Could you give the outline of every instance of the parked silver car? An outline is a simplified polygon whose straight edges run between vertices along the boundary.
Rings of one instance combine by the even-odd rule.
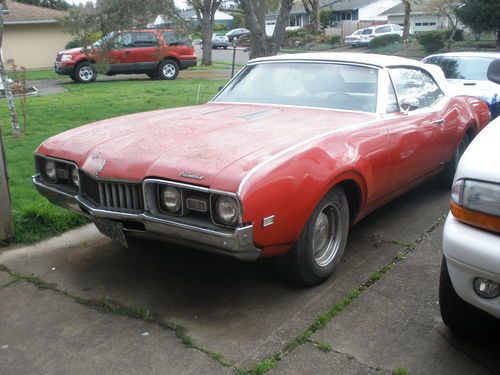
[[[386,24],[382,25],[374,26],[358,30],[353,33],[345,38],[344,43],[350,45],[354,47],[359,46],[368,45],[372,39],[376,37],[385,35],[396,34],[402,37],[404,29],[402,26],[395,24]]]

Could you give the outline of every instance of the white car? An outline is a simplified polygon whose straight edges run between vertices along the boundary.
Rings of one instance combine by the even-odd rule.
[[[500,137],[500,116],[488,125],[474,140],[469,146],[458,163],[453,185],[451,199],[451,211],[445,223],[443,237],[443,250],[444,254],[441,271],[439,297],[441,313],[444,323],[455,331],[471,331],[493,317],[500,319],[500,171],[499,167],[500,151],[498,144]],[[500,83],[500,60],[495,60],[488,71],[490,79]],[[496,74],[496,79],[491,78]]]
[[[383,24],[385,25],[374,26],[358,30],[353,33],[345,38],[344,43],[353,47],[358,46],[368,45],[372,39],[379,36],[392,34],[396,34],[402,37],[404,29],[402,26],[395,24]]]

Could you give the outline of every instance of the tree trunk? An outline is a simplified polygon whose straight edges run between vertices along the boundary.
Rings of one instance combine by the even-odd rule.
[[[21,135],[21,130],[19,124],[17,113],[13,96],[9,81],[5,71],[5,65],[4,67],[2,48],[3,34],[4,24],[3,17],[3,13],[4,5],[0,3],[0,77],[3,83],[4,87],[5,94],[11,118],[12,136],[17,137]]]
[[[202,36],[202,58],[201,65],[208,66],[212,65],[212,37],[213,25],[211,21],[207,15],[203,13],[203,16],[200,22],[201,26]]]
[[[311,30],[313,33],[317,33],[320,29],[319,5],[319,0],[302,0],[303,5],[307,15],[309,16],[309,23],[311,26]]]
[[[497,31],[496,47],[496,50],[499,51],[500,51],[500,26]]]
[[[12,213],[9,189],[8,184],[8,178],[6,161],[4,148],[1,127],[0,125],[0,241],[7,240],[13,236],[13,226]]]
[[[274,55],[278,53],[284,41],[285,31],[293,1],[294,0],[280,0],[278,17],[275,26],[273,34],[269,39],[266,34],[265,15],[267,11],[265,0],[241,0],[242,9],[244,11],[247,24],[252,32],[251,33],[252,49],[250,54],[250,58],[262,57],[267,56]]]
[[[402,40],[407,40],[409,36],[410,32],[410,22],[411,4],[410,0],[402,0],[404,7],[405,12],[404,17],[404,28]]]

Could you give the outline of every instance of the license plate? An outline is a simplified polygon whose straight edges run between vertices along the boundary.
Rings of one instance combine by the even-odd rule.
[[[127,240],[123,230],[123,226],[121,223],[109,220],[103,219],[94,219],[94,222],[99,231],[103,234],[109,237],[115,241],[121,244],[122,246],[127,248],[128,246]]]

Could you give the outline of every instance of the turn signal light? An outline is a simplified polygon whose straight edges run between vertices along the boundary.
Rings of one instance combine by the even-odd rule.
[[[500,233],[500,217],[491,215],[484,213],[470,210],[451,202],[451,212],[456,219],[470,225],[493,232]]]

